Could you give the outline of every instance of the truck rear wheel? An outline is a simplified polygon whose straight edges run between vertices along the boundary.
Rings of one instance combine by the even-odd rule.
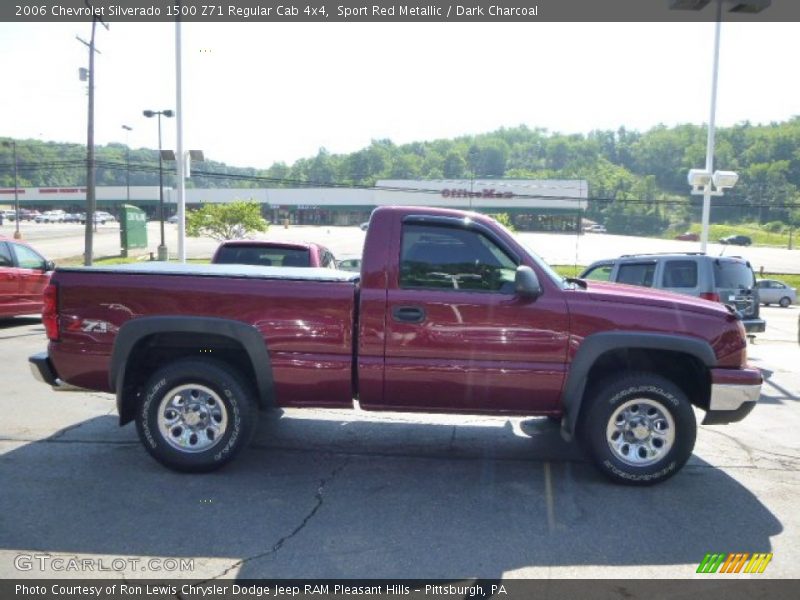
[[[671,381],[657,375],[643,372],[626,374],[609,379],[599,385],[593,398],[586,398],[591,402],[581,423],[580,433],[584,446],[599,469],[615,482],[633,485],[648,485],[664,481],[679,471],[691,456],[696,438],[696,423],[692,407],[683,391]]]
[[[171,469],[187,472],[205,472],[215,470],[233,459],[250,440],[255,429],[257,412],[250,389],[240,374],[221,362],[207,359],[184,359],[168,365],[155,372],[146,383],[141,404],[136,413],[137,432],[147,451],[157,460]]]

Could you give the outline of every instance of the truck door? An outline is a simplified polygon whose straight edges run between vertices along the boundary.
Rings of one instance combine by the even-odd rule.
[[[535,300],[525,299],[515,294],[514,279],[517,265],[523,260],[488,228],[467,220],[406,217],[402,223],[399,273],[389,277],[387,295],[383,406],[371,406],[391,410],[536,413],[557,410],[564,375],[567,344],[568,318],[563,295],[551,281],[544,294]]]

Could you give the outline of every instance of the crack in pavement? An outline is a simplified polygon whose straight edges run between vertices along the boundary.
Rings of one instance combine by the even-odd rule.
[[[760,458],[756,454],[766,455],[766,457],[778,457],[774,459],[777,462],[781,462],[781,459],[789,459],[789,461],[800,461],[800,456],[780,453],[767,450],[760,448],[754,448],[745,443],[733,436],[717,429],[708,428],[704,428],[705,431],[719,435],[731,441],[746,453],[751,462],[754,463],[756,459]]]
[[[341,464],[332,470],[328,476],[321,479],[315,494],[315,504],[297,527],[290,533],[282,537],[267,551],[236,561],[220,574],[202,582],[203,583],[225,577],[232,571],[252,561],[267,557],[277,553],[286,543],[301,532],[315,516],[322,506],[324,502],[324,492],[327,485],[331,483],[350,462],[350,457],[347,457]]]

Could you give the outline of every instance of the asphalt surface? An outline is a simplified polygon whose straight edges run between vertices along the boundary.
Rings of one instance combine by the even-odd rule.
[[[596,260],[616,257],[622,254],[662,252],[699,252],[699,243],[605,234],[589,234],[519,233],[519,237],[550,264],[570,264],[587,265]],[[280,225],[271,225],[267,233],[255,236],[278,241],[313,241],[328,246],[338,258],[361,257],[365,234],[357,227],[292,226],[287,229]],[[23,222],[21,226],[24,238],[48,258],[53,260],[82,256],[84,249],[84,227],[78,224],[38,224]],[[800,251],[777,248],[724,246],[712,243],[708,248],[708,254],[744,256],[757,272],[762,266],[766,272],[787,273],[800,273]],[[97,225],[94,243],[95,257],[116,256],[120,253],[119,224]],[[210,238],[186,238],[186,255],[191,258],[210,258],[218,244]],[[156,254],[160,239],[159,222],[148,222],[148,248],[133,252],[146,256],[150,253]],[[177,257],[177,225],[165,224],[165,241],[171,256]],[[12,236],[15,225],[7,223],[0,227],[0,235]]]
[[[799,349],[796,338],[798,308],[764,308],[769,330],[749,349],[751,361],[766,373],[760,405],[743,423],[699,428],[696,450],[688,465],[666,484],[640,489],[610,484],[586,463],[576,447],[562,441],[555,427],[545,420],[379,414],[356,411],[306,410],[263,416],[253,446],[224,470],[206,475],[178,475],[159,466],[140,446],[133,426],[117,427],[113,397],[104,394],[55,392],[30,377],[26,357],[46,347],[39,319],[0,320],[0,412],[0,578],[83,577],[289,578],[293,577],[542,578],[690,578],[707,552],[774,552],[774,557],[762,577],[793,578],[800,576],[800,519],[797,507],[800,459],[798,403],[800,399]],[[64,571],[40,564],[56,558],[88,560],[103,572]],[[191,559],[182,569],[145,562],[155,558]]]

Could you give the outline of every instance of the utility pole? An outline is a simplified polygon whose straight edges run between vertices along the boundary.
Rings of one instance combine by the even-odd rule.
[[[130,157],[129,134],[131,130],[132,132],[132,127],[126,125],[122,125],[122,127],[126,132],[126,176],[127,198],[127,203],[130,204]]]
[[[94,217],[96,209],[96,172],[94,142],[94,91],[95,71],[94,67],[95,53],[101,53],[95,47],[95,41],[96,25],[98,21],[108,30],[108,26],[97,15],[93,14],[90,42],[87,42],[76,35],[79,41],[88,47],[89,51],[88,88],[88,113],[87,136],[87,167],[86,190],[86,215],[84,265],[91,266],[93,261],[93,235]],[[85,0],[86,6],[94,12],[89,0]]]

